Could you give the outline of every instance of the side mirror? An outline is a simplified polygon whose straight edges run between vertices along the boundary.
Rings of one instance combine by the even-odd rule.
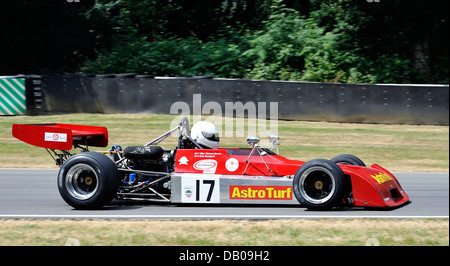
[[[247,143],[252,146],[257,145],[255,144],[259,143],[260,139],[256,137],[252,136],[249,136],[247,139]]]
[[[276,149],[276,153],[279,154],[278,146],[280,145],[279,141],[277,140],[279,140],[279,136],[275,135],[269,134],[269,141],[272,145],[272,147],[270,149],[272,152],[275,147]]]
[[[269,142],[273,144],[274,145],[279,145],[278,139],[279,141],[279,136],[275,135],[269,134]]]

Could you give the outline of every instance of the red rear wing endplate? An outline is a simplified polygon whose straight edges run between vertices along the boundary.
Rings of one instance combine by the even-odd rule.
[[[16,138],[26,143],[36,146],[50,149],[65,150],[71,150],[74,145],[83,145],[101,147],[106,147],[108,144],[108,132],[106,127],[65,124],[53,123],[51,124],[13,124],[12,129],[12,135]]]

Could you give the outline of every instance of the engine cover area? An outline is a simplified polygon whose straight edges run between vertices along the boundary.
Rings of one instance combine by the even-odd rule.
[[[156,161],[161,159],[163,155],[164,152],[162,148],[158,146],[129,146],[124,149],[124,155],[127,159],[138,160],[147,160]]]

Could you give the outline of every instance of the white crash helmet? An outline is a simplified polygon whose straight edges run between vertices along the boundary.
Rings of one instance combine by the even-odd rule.
[[[212,123],[204,121],[199,121],[201,122],[198,122],[192,127],[191,132],[191,138],[199,144],[207,148],[216,149],[219,147],[219,133],[216,127]]]

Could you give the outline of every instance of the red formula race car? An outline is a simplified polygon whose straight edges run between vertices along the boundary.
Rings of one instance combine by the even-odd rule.
[[[297,204],[312,210],[325,210],[343,206],[380,207],[391,208],[401,206],[409,201],[409,197],[392,173],[377,164],[368,167],[357,157],[346,154],[338,155],[330,160],[316,159],[307,162],[288,159],[275,153],[273,149],[278,147],[278,137],[270,135],[270,140],[273,145],[272,149],[262,148],[258,145],[259,139],[254,137],[247,138],[247,142],[252,148],[207,148],[192,137],[188,119],[184,117],[178,126],[146,144],[142,146],[130,146],[123,149],[119,146],[114,146],[107,152],[89,152],[89,146],[106,147],[108,144],[108,130],[103,127],[62,124],[42,124],[34,125],[14,124],[12,128],[13,136],[27,143],[45,148],[60,167],[57,182],[60,194],[67,203],[77,209],[92,209],[101,208],[115,198],[121,199],[175,203],[254,204]],[[179,134],[178,146],[174,149],[164,149],[157,145],[172,134]],[[72,147],[82,149],[79,153],[71,154]],[[214,134],[207,136],[203,130],[203,135],[214,140]]]

